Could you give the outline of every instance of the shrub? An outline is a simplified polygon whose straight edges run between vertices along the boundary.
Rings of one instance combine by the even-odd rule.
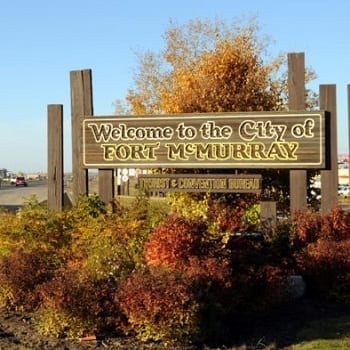
[[[147,264],[151,266],[160,266],[167,267],[171,269],[177,269],[179,264],[182,264],[188,260],[189,256],[199,253],[201,236],[203,225],[201,220],[191,220],[174,216],[171,216],[153,230],[145,244],[145,256]]]
[[[323,221],[321,233],[322,237],[332,239],[338,241],[344,239],[350,238],[350,214],[345,212],[341,207],[336,207],[323,217]]]
[[[51,304],[47,304],[42,306],[35,316],[35,320],[36,324],[35,327],[41,335],[56,337],[59,338],[75,339],[83,336],[85,331],[90,328],[88,323],[83,320],[79,319],[68,313],[64,310],[60,310]]]
[[[71,242],[71,238],[67,218],[66,212],[50,212],[34,198],[30,198],[17,214],[11,214],[1,217],[0,224],[1,249],[4,254],[8,254],[15,248],[20,248],[28,252],[35,251],[38,253],[43,252],[55,254],[58,263],[63,257],[59,253],[69,246]]]
[[[291,223],[291,228],[290,233],[292,244],[296,250],[306,246],[308,243],[315,242],[319,237],[322,231],[322,216],[318,213],[312,210],[308,210],[306,211],[297,213]]]
[[[245,222],[248,227],[259,227],[260,225],[261,206],[258,204],[254,204],[252,205],[247,207],[247,208],[245,211],[244,216]]]
[[[350,302],[350,238],[339,241],[330,240],[326,238],[321,238],[315,242],[311,243],[295,254],[300,272],[305,278],[307,285],[307,290],[310,295],[335,301]]]
[[[288,299],[284,270],[277,264],[271,256],[270,251],[263,243],[250,240],[244,237],[232,237],[228,243],[228,246],[231,252],[232,283],[231,296],[231,303],[227,306],[232,309],[232,314],[242,313],[249,314],[261,311],[267,311],[275,306],[280,305]]]
[[[12,253],[1,258],[0,265],[0,283],[1,297],[3,306],[12,309],[20,309],[33,311],[38,306],[40,301],[36,292],[36,287],[45,282],[51,279],[54,273],[54,267],[52,264],[52,257],[46,255],[41,252],[36,251],[30,252],[26,252],[19,248]]]
[[[37,288],[37,292],[40,297],[41,303],[40,312],[37,319],[38,325],[38,330],[44,334],[50,334],[59,337],[75,337],[95,333],[101,333],[108,329],[115,331],[122,319],[121,314],[113,300],[116,289],[115,285],[107,281],[96,281],[87,276],[81,276],[78,270],[66,268],[61,268],[53,279],[41,285]]]
[[[99,279],[103,280],[107,279],[116,280],[127,275],[144,264],[144,245],[149,233],[157,223],[159,221],[161,210],[154,210],[152,205],[147,197],[141,195],[127,205],[118,205],[118,209],[116,213],[107,213],[94,218],[86,219],[79,224],[75,224],[72,235],[74,239],[72,243],[72,259],[79,262],[83,270],[88,271],[89,275],[95,279]]]
[[[295,260],[293,255],[294,249],[291,238],[290,231],[290,225],[287,221],[285,222],[277,222],[276,228],[274,234],[270,238],[270,239],[264,242],[266,258],[269,263],[280,268],[286,275],[295,274],[295,269],[296,265]]]
[[[88,217],[91,217],[96,218],[99,216],[107,213],[106,206],[104,202],[103,202],[97,194],[93,194],[88,196],[84,195],[80,195],[77,200],[77,202],[75,206],[72,211],[72,212],[76,218],[77,219],[84,219]]]
[[[208,194],[198,194],[196,195],[188,193],[178,193],[170,193],[167,197],[167,201],[171,208],[172,213],[182,217],[190,219],[193,218],[199,218],[206,219],[209,207],[210,197]]]
[[[319,238],[326,237],[335,240],[340,240],[349,237],[350,217],[349,213],[347,213],[339,207],[336,207],[324,216],[320,215],[319,213],[312,210],[297,213],[291,223],[291,232],[290,230],[291,239],[295,249],[299,249],[305,247],[307,244],[316,242]]]
[[[87,244],[81,244],[81,238],[76,243],[81,245],[80,250],[85,252],[85,256],[82,267],[96,280],[104,280],[108,279],[116,281],[121,278],[129,274],[135,269],[142,265],[144,260],[143,256],[145,235],[141,222],[114,216],[106,220],[103,228],[94,234],[84,235],[84,240]]]
[[[249,313],[267,310],[286,301],[288,297],[286,286],[286,280],[282,270],[277,266],[271,265],[264,245],[260,242],[254,242],[242,237],[236,237],[229,235],[225,243],[221,240],[206,240],[205,223],[202,219],[189,219],[172,216],[168,218],[150,234],[146,243],[146,249],[145,253],[146,261],[151,270],[156,267],[166,269],[170,272],[180,274],[191,292],[191,297],[198,307],[196,315],[197,328],[196,339],[203,339],[217,335],[225,325],[225,322],[229,322],[243,313]]]
[[[349,254],[350,240],[350,223],[349,214],[344,212],[340,207],[336,207],[325,216],[315,213],[309,213],[309,217],[305,214],[299,214],[296,218],[296,223],[293,227],[294,256],[296,260],[296,268],[298,272],[303,275],[307,283],[307,290],[309,294],[318,297],[340,301],[350,301],[349,295],[350,271],[350,258]]]
[[[196,312],[192,315],[191,332],[191,339],[202,340],[221,327],[223,319],[226,314],[224,298],[228,295],[231,284],[231,270],[228,259],[222,252],[222,242],[207,238],[205,222],[200,218],[190,219],[181,217],[171,216],[165,220],[150,234],[146,243],[145,258],[150,269],[164,269],[175,275],[181,276],[181,280],[176,280],[180,285],[185,284],[193,305],[196,305]],[[180,288],[172,284],[172,288]]]
[[[215,194],[197,194],[195,195],[187,193],[177,193],[168,195],[168,202],[170,205],[172,213],[174,213],[178,216],[188,219],[192,219],[196,218],[205,221],[207,226],[207,232],[205,232],[207,239],[217,239],[219,234],[230,232],[241,232],[247,229],[255,229],[260,226],[260,221],[259,214],[260,208],[257,203],[258,198],[254,195],[246,195],[243,197],[236,194],[221,196],[215,196]]]
[[[198,306],[189,291],[187,283],[179,274],[168,272],[163,269],[144,269],[136,272],[129,276],[120,287],[116,298],[116,302],[120,307],[127,317],[130,329],[134,332],[137,338],[143,341],[161,341],[166,344],[170,345],[176,343],[187,343],[193,340],[198,332],[197,325],[197,312]]]

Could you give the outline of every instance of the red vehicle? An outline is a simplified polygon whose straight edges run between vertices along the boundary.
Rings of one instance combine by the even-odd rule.
[[[16,177],[15,183],[16,187],[19,186],[25,186],[25,188],[28,184],[24,177],[23,176],[20,176]]]

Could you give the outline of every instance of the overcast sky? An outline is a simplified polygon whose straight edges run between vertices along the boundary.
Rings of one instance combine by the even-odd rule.
[[[92,69],[94,110],[95,115],[114,115],[113,101],[126,97],[128,88],[132,87],[132,78],[136,63],[135,51],[151,50],[158,52],[164,43],[162,36],[168,27],[170,17],[182,25],[191,19],[198,18],[214,20],[217,16],[231,23],[232,18],[255,15],[262,28],[261,35],[268,34],[273,40],[270,52],[274,55],[291,52],[304,52],[306,66],[314,69],[318,77],[311,86],[317,93],[320,84],[337,84],[338,140],[338,153],[348,153],[348,121],[347,87],[350,82],[350,22],[348,18],[350,11],[350,0],[296,0],[283,2],[274,0],[175,0],[129,0],[2,0],[0,14],[0,41],[1,45],[0,68],[0,167],[12,171],[35,172],[47,170],[47,104],[63,104],[64,116],[65,172],[71,171],[70,97],[69,72],[73,70]]]

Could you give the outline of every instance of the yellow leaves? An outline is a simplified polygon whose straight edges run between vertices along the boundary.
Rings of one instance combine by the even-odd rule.
[[[139,72],[135,77],[135,90],[130,90],[127,99],[134,114],[165,113],[218,112],[224,112],[252,110],[270,110],[276,108],[278,89],[269,89],[270,84],[273,83],[272,74],[278,71],[280,65],[275,61],[271,63],[263,64],[262,52],[268,44],[257,36],[258,25],[251,19],[244,25],[238,22],[230,26],[218,19],[213,23],[195,18],[181,27],[172,21],[164,36],[165,44],[165,50],[158,55],[147,52],[144,56],[140,56]]]
[[[272,109],[275,99],[268,88],[268,84],[270,80],[269,74],[272,70],[272,67],[266,68],[258,63],[257,54],[246,42],[236,47],[234,42],[222,41],[217,43],[214,49],[206,51],[201,57],[197,57],[193,60],[192,64],[182,68],[180,70],[172,72],[171,76],[173,81],[173,90],[162,95],[163,99],[162,108],[166,113],[179,112],[216,112],[254,110],[267,109]],[[243,40],[236,40],[240,43]],[[246,51],[242,51],[245,47]]]
[[[247,19],[237,19],[230,25],[219,19],[211,23],[207,20],[195,19],[181,26],[172,20],[164,35],[165,47],[163,51],[157,54],[149,52],[143,55],[139,55],[139,72],[134,76],[135,90],[130,90],[126,99],[130,106],[131,113],[139,115],[146,114],[210,112],[261,111],[282,110],[286,104],[286,79],[280,71],[286,66],[286,59],[283,55],[270,60],[267,50],[270,40],[264,37],[259,36],[259,26],[254,18]],[[313,107],[318,101],[312,91],[306,90],[308,106]],[[306,82],[313,80],[315,76],[310,69],[306,74]]]
[[[192,196],[188,193],[172,193],[167,197],[168,202],[171,206],[171,209],[180,216],[191,219],[191,218],[198,217],[205,219],[207,218],[207,214],[209,207],[209,196],[205,195],[202,200],[197,200]]]

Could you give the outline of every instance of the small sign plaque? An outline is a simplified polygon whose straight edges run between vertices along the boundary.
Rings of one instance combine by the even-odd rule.
[[[149,191],[170,192],[168,191],[179,192],[222,192],[245,193],[261,193],[261,175],[255,174],[253,175],[247,174],[232,175],[226,174],[173,174],[171,175],[139,175],[138,182],[141,187]]]

